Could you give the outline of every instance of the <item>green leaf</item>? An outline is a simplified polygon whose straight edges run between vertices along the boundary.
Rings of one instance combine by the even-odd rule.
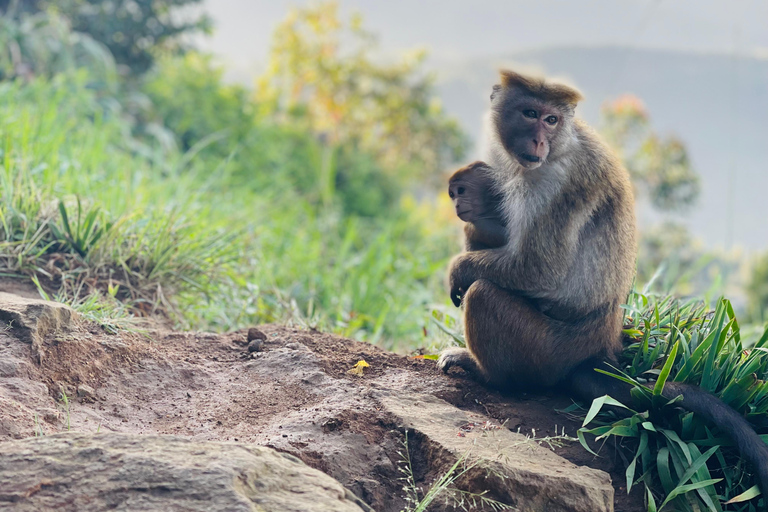
[[[647,512],[657,512],[657,509],[654,497],[653,496],[650,488],[646,485],[645,487],[646,493],[647,508]]]
[[[676,342],[671,351],[663,367],[658,379],[655,384],[653,392],[654,396],[661,396],[664,386],[672,368],[674,364],[678,349],[679,345],[679,342]]]
[[[647,450],[648,446],[648,434],[645,432],[641,432],[640,441],[636,452],[625,473],[627,485],[627,492],[629,493],[634,483],[634,477],[636,465],[638,458]]]
[[[671,475],[670,462],[670,450],[666,447],[662,447],[657,454],[657,468],[660,480],[664,489],[668,493],[674,489],[675,485]]]
[[[72,234],[65,205],[64,205],[63,201],[59,201],[59,209],[62,219],[66,233],[72,238]]]
[[[717,327],[714,332],[713,343],[709,346],[707,357],[704,366],[700,385],[705,391],[714,392],[714,388],[713,371],[715,362],[725,335],[723,323],[725,319],[725,308],[723,302],[719,302],[715,315],[715,319],[711,322]]]
[[[724,503],[727,504],[725,505],[747,501],[761,495],[761,491],[757,485],[754,485],[744,492]]]
[[[590,453],[596,456],[599,455],[591,449],[588,444],[586,440],[585,435],[588,431],[586,429],[582,428],[577,431],[577,436],[581,445]]]
[[[709,458],[715,451],[719,449],[719,446],[714,446],[708,450],[694,461],[688,468],[682,476],[679,481],[678,486],[685,483],[692,478],[694,474],[698,471],[700,467],[704,465]]]
[[[662,510],[665,505],[678,496],[694,490],[704,488],[713,485],[718,482],[722,481],[722,477],[717,479],[711,479],[698,482],[677,487],[670,493],[661,505]]]
[[[597,415],[605,404],[609,405],[623,408],[629,410],[629,408],[620,402],[614,399],[607,395],[597,398],[593,401],[591,406],[584,420],[582,427],[586,427]]]

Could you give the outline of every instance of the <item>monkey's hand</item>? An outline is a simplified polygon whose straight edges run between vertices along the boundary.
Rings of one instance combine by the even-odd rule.
[[[471,274],[468,263],[469,261],[467,257],[468,253],[463,253],[454,257],[449,265],[449,274],[448,278],[449,284],[450,296],[453,303],[456,307],[460,307],[464,295],[471,285],[476,279]]]

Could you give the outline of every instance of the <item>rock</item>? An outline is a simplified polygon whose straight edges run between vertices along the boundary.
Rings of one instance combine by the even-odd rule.
[[[83,512],[109,510],[185,511],[346,512],[369,510],[358,505],[357,499],[339,483],[323,473],[307,466],[295,457],[264,447],[231,443],[196,442],[177,437],[122,434],[83,434],[67,433],[4,443],[0,455],[0,509],[10,506],[15,511],[59,510]]]
[[[247,339],[246,343],[249,344],[247,348],[249,353],[258,352],[262,351],[263,344],[267,339],[267,335],[260,330],[256,328],[249,328],[247,335]]]
[[[78,319],[65,332],[48,331],[40,345],[47,355],[40,365],[35,347],[13,331],[0,329],[0,363],[0,390],[0,460],[22,438],[67,430],[142,435],[136,446],[146,439],[151,448],[157,435],[173,434],[189,437],[192,446],[206,446],[199,458],[178,448],[149,451],[95,448],[131,464],[130,469],[144,463],[159,477],[151,482],[124,483],[106,454],[86,463],[79,459],[85,440],[43,458],[55,467],[72,458],[78,471],[61,470],[67,479],[59,487],[48,487],[44,481],[59,482],[57,470],[47,470],[31,450],[39,477],[25,480],[24,491],[46,496],[46,501],[29,503],[21,499],[8,465],[0,473],[0,510],[90,510],[78,500],[95,495],[93,509],[181,509],[197,496],[227,496],[228,504],[244,502],[254,510],[269,510],[261,503],[255,505],[233,475],[243,475],[253,453],[242,446],[225,444],[218,459],[206,443],[232,441],[264,446],[295,456],[334,479],[379,512],[399,512],[408,506],[401,478],[403,427],[407,428],[411,458],[416,484],[426,490],[435,483],[472,444],[472,455],[489,460],[494,472],[471,473],[455,485],[464,490],[483,493],[524,510],[611,510],[607,473],[577,466],[507,430],[461,429],[469,423],[483,424],[492,419],[548,432],[556,422],[569,420],[553,412],[559,401],[530,401],[500,395],[466,379],[446,377],[429,361],[411,359],[339,337],[278,326],[259,326],[268,337],[268,351],[232,354],[232,341],[247,340],[243,333],[213,336],[161,331],[151,333],[156,344],[128,331],[109,336]],[[577,445],[557,452],[613,472],[613,462],[584,456]],[[203,479],[200,468],[206,468],[223,487],[214,493],[212,483],[200,494],[193,488]],[[370,364],[363,379],[346,374],[351,364],[362,359]],[[638,504],[631,508],[622,492],[617,509],[633,512],[643,511],[642,495],[633,498]],[[429,509],[438,512],[454,511],[447,493]],[[178,508],[158,504],[161,497],[171,498]],[[24,462],[17,465],[22,475],[34,473]],[[207,504],[195,503],[186,510],[206,510]],[[567,431],[573,435],[580,423],[570,421]],[[60,494],[65,507],[51,506]],[[614,472],[616,481],[623,480],[623,469]],[[69,398],[66,404],[59,402],[62,390]],[[347,500],[357,503],[352,495],[343,493]],[[112,477],[94,478],[103,471]],[[509,476],[503,482],[492,474]],[[191,484],[185,471],[195,474]],[[107,501],[110,491],[117,501]],[[230,479],[219,476],[229,470]]]
[[[522,435],[489,423],[487,417],[462,411],[441,399],[429,395],[385,394],[379,398],[385,409],[399,419],[401,425],[422,435],[428,446],[421,450],[429,460],[429,466],[444,466],[446,456],[454,460],[468,452],[471,459],[481,459],[481,464],[465,477],[476,482],[474,487],[489,491],[489,496],[497,496],[500,501],[513,505],[519,512],[536,512],[544,510],[548,512],[613,512],[614,491],[609,475],[601,471],[583,466],[576,466]],[[473,481],[467,485],[473,488]]]
[[[343,424],[343,420],[336,418],[330,418],[322,423],[321,425],[323,432],[327,434],[327,433],[338,430]]]
[[[263,341],[267,340],[266,334],[256,328],[249,328],[247,336],[247,342],[251,342],[255,340],[259,340]]]
[[[31,299],[8,293],[0,292],[0,325],[8,325],[12,334],[22,341],[32,344],[37,352],[38,359],[42,361],[42,345],[45,338],[57,332],[67,332],[71,327],[73,318],[75,314],[73,310],[64,304],[37,299]]]
[[[95,391],[92,387],[85,384],[80,384],[77,388],[77,396],[86,401],[91,401],[95,400]]]

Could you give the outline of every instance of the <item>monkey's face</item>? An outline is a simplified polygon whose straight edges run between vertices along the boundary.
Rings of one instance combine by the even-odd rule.
[[[463,222],[473,222],[475,219],[475,214],[478,213],[481,206],[478,202],[481,198],[479,196],[479,191],[473,182],[469,180],[461,178],[453,179],[449,182],[449,195],[453,203],[457,215]]]
[[[562,126],[571,119],[567,113],[557,106],[541,100],[530,95],[516,94],[506,89],[504,94],[493,105],[495,122],[500,141],[509,155],[516,159],[523,168],[532,170],[541,166],[547,160],[551,149],[560,135]]]

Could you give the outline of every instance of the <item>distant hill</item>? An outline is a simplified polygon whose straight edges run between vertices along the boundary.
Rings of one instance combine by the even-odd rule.
[[[695,167],[702,177],[702,192],[697,206],[681,217],[695,236],[702,239],[708,247],[728,247],[730,243],[749,250],[768,249],[768,60],[753,58],[642,49],[599,48],[556,48],[527,51],[491,58],[449,63],[433,63],[440,71],[439,91],[447,110],[458,118],[467,131],[477,140],[481,135],[482,118],[498,68],[515,64],[535,67],[550,76],[566,77],[585,94],[587,99],[577,111],[580,116],[593,123],[597,120],[600,106],[604,101],[625,93],[633,93],[642,99],[647,107],[654,127],[662,134],[675,133],[686,143]],[[641,223],[649,223],[655,220],[647,209],[641,209]]]

